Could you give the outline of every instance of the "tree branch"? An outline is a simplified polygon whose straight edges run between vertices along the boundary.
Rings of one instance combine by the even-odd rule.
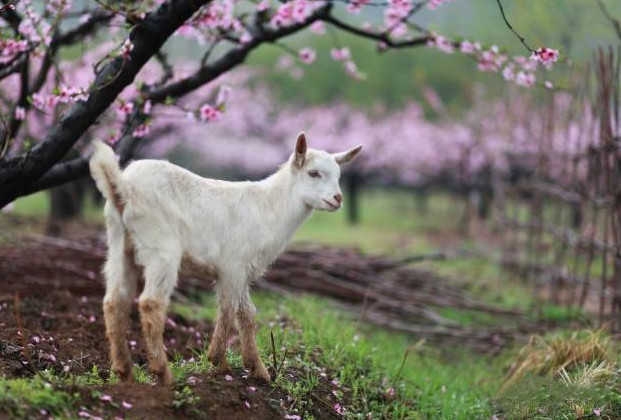
[[[366,31],[360,28],[353,26],[338,19],[332,15],[328,15],[323,20],[342,30],[366,38],[385,43],[390,48],[403,48],[424,45],[432,38],[429,36],[423,36],[401,41],[393,41],[388,34]]]
[[[505,14],[505,13],[501,0],[496,0],[502,17],[506,25],[515,35],[520,41],[525,48],[531,52],[534,52],[535,50],[529,46],[526,42],[525,38],[518,33],[509,22]]]
[[[51,128],[48,134],[42,142],[34,146],[32,150],[22,155],[0,162],[0,208],[10,202],[25,191],[53,166],[55,162],[59,161],[116,98],[125,87],[133,82],[134,78],[147,61],[154,55],[174,32],[203,5],[210,0],[176,0],[165,3],[136,25],[129,36],[135,46],[128,61],[118,56],[105,65],[97,75],[88,100],[74,104],[55,126]]]
[[[267,42],[272,42],[298,31],[308,26],[318,20],[323,20],[329,15],[332,5],[328,3],[316,10],[304,21],[293,25],[273,30],[269,30],[263,27],[254,28],[256,33],[252,40],[248,43],[232,49],[212,63],[201,67],[193,74],[176,82],[147,91],[146,98],[155,103],[164,102],[168,97],[173,98],[178,98],[213,80],[236,65],[242,63],[250,52],[260,45]]]
[[[619,20],[614,18],[609,12],[604,3],[603,0],[596,0],[601,11],[605,18],[609,20],[613,27],[619,39],[621,39],[621,24]]]

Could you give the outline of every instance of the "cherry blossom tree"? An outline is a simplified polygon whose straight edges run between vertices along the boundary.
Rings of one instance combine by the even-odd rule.
[[[231,0],[152,0],[120,2],[108,0],[85,1],[75,6],[68,0],[35,1],[27,0],[2,0],[0,8],[0,108],[3,135],[0,153],[0,208],[20,196],[74,180],[88,173],[85,145],[95,136],[114,142],[123,162],[131,157],[139,138],[152,134],[156,128],[165,133],[167,124],[156,123],[157,116],[181,112],[188,118],[208,125],[232,110],[226,106],[227,92],[210,85],[218,78],[243,63],[250,53],[265,44],[273,44],[306,28],[320,35],[327,26],[376,42],[379,51],[426,46],[448,53],[461,53],[472,57],[481,71],[498,72],[507,80],[522,86],[532,86],[538,82],[537,70],[550,66],[559,59],[558,51],[544,47],[532,48],[519,36],[528,52],[527,56],[509,57],[497,46],[485,46],[473,41],[449,39],[415,23],[413,18],[422,8],[439,9],[449,0],[391,0],[379,2],[372,0],[293,0],[283,2]],[[353,78],[362,79],[364,75],[346,46],[337,45],[330,53],[333,59],[343,63],[343,70]],[[190,38],[194,43],[192,49],[198,53],[193,63],[171,58],[171,47],[164,44]],[[377,24],[365,24],[356,16],[363,8],[383,9],[383,21]],[[307,47],[290,53],[302,64],[311,66],[319,52]],[[90,49],[73,61],[62,51],[87,44]],[[507,25],[513,30],[504,13],[501,2],[496,0]],[[285,127],[288,135],[296,129],[293,123]]]

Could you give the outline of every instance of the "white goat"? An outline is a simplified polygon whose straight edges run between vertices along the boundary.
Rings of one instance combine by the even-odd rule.
[[[138,277],[144,275],[144,289],[139,298],[140,317],[147,348],[150,369],[164,385],[172,381],[163,344],[163,333],[167,308],[180,269],[214,273],[218,278],[216,286],[219,306],[218,318],[208,352],[209,359],[221,370],[227,370],[226,347],[236,318],[239,330],[243,362],[254,376],[269,381],[270,377],[259,356],[255,340],[255,308],[249,296],[249,284],[258,278],[283,250],[293,234],[314,209],[334,211],[341,207],[342,195],[339,187],[340,165],[350,161],[360,152],[361,146],[336,154],[307,148],[305,134],[298,135],[295,151],[274,175],[257,182],[229,182],[204,178],[168,162],[160,160],[140,160],[132,163],[122,172],[111,148],[100,142],[95,143],[95,151],[90,160],[90,172],[107,201],[104,210],[107,229],[108,254],[104,269],[106,287],[103,308],[113,371],[123,380],[131,380],[131,358],[126,341],[131,305],[136,293]]]

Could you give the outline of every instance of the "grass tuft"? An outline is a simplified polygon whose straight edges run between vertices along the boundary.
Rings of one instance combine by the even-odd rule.
[[[508,372],[501,390],[502,391],[510,387],[528,374],[557,377],[562,375],[565,379],[574,377],[573,370],[582,371],[582,381],[592,381],[598,378],[604,378],[611,375],[604,374],[604,369],[608,370],[612,376],[615,364],[611,355],[611,349],[610,338],[602,329],[573,332],[569,336],[560,333],[549,338],[538,336],[531,337],[528,344],[521,349],[516,360]]]

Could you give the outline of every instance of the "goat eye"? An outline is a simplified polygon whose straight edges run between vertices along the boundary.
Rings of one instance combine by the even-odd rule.
[[[312,170],[308,172],[308,175],[313,178],[320,178],[321,176],[320,172],[316,170]]]

